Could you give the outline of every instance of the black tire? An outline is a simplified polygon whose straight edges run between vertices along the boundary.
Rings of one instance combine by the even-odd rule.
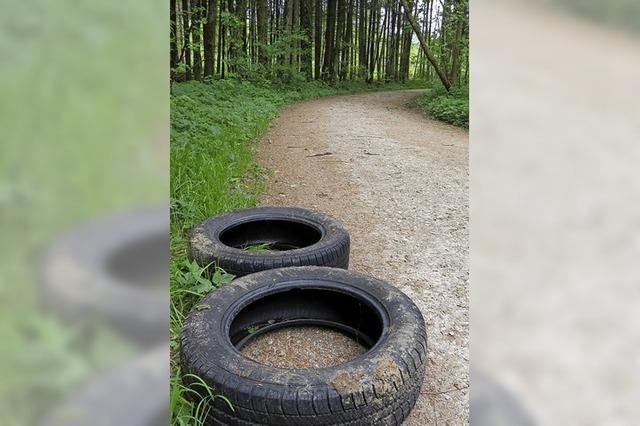
[[[234,411],[220,398],[216,398],[210,407],[209,424],[226,425],[399,425],[410,412],[420,392],[427,355],[425,324],[419,309],[404,293],[383,281],[357,273],[334,268],[298,267],[266,271],[241,278],[209,295],[199,303],[186,319],[182,336],[181,360],[182,372],[197,375],[217,392],[230,400]],[[370,349],[362,355],[343,364],[322,369],[283,369],[261,364],[243,355],[239,349],[252,338],[281,327],[310,324],[328,326],[352,335]],[[182,380],[189,386],[198,388],[191,376],[184,375]]]
[[[338,221],[325,215],[300,208],[262,207],[236,211],[208,219],[196,227],[191,233],[189,240],[189,256],[202,266],[216,264],[227,272],[236,276],[242,276],[264,270],[286,267],[314,265],[347,269],[349,261],[350,239],[348,233]],[[258,253],[246,251],[243,247],[265,243],[276,250]]]
[[[54,242],[43,255],[40,265],[40,295],[44,306],[72,324],[85,324],[92,320],[107,324],[125,336],[147,344],[167,339],[168,285],[168,209],[164,207],[151,207],[105,218],[77,227]]]
[[[53,409],[41,422],[42,426],[108,426],[112,425],[127,426],[165,426],[169,424],[167,381],[169,374],[169,349],[164,345],[140,355],[128,362],[98,377],[80,389]]]
[[[482,373],[471,368],[470,416],[471,421],[474,426],[533,426],[535,423],[532,418],[525,410],[521,403],[515,397],[499,384]]]

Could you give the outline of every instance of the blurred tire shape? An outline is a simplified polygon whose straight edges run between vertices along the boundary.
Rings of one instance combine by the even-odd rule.
[[[168,406],[169,402],[168,382],[169,378],[169,350],[167,344],[140,355],[129,362],[114,369],[95,379],[57,406],[44,420],[42,426],[166,426],[169,422]]]
[[[168,290],[169,226],[168,209],[164,207],[149,207],[100,219],[78,227],[60,238],[51,245],[43,256],[40,271],[41,295],[44,306],[76,326],[97,321],[105,323],[122,334],[143,344],[168,339]]]
[[[482,373],[471,368],[471,375],[470,408],[470,424],[474,426],[533,426],[535,423],[531,417],[527,414],[523,407],[515,397],[499,384]]]

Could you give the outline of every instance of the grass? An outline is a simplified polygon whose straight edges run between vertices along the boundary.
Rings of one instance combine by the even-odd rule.
[[[262,253],[274,251],[272,247],[272,243],[260,243],[258,244],[252,244],[245,247],[243,247],[243,250],[248,252],[255,253]]]
[[[456,126],[468,129],[469,125],[469,102],[468,89],[459,88],[455,88],[448,94],[443,87],[438,87],[428,92],[418,100],[418,106],[428,115],[434,118]]]
[[[171,421],[171,425],[197,424],[203,412],[187,398],[179,379],[179,338],[185,316],[204,295],[231,281],[234,277],[209,264],[209,272],[195,263],[187,260],[186,243],[189,230],[206,218],[228,211],[255,206],[264,187],[266,172],[253,162],[257,139],[263,134],[282,107],[298,101],[331,95],[370,91],[427,87],[424,82],[414,81],[408,84],[347,82],[330,85],[319,82],[309,82],[286,86],[225,80],[218,81],[177,83],[173,85],[171,98],[170,197],[171,208],[170,271]],[[260,252],[269,250],[268,245],[260,244],[244,248],[249,251]]]
[[[219,268],[213,268],[212,272],[205,273],[205,268],[201,267],[194,261],[190,261],[183,258],[180,264],[173,260],[170,265],[170,346],[171,354],[170,417],[172,425],[202,425],[206,415],[206,398],[201,400],[197,404],[189,398],[191,390],[183,385],[180,378],[180,369],[178,353],[179,349],[179,339],[185,317],[188,311],[193,308],[198,309],[206,306],[198,303],[204,296],[219,287],[230,282],[235,276],[226,273]],[[207,387],[205,396],[211,396],[209,400],[215,397],[214,390]],[[201,379],[193,377],[203,383]]]

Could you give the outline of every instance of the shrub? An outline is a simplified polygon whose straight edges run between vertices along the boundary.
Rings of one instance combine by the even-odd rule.
[[[444,88],[439,87],[431,90],[418,101],[420,108],[426,113],[434,118],[451,124],[457,126],[467,128],[469,127],[469,108],[468,89],[462,88],[454,88],[448,94]]]

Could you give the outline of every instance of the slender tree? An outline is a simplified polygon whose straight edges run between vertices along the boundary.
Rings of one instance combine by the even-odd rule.
[[[311,4],[307,1],[299,1],[300,11],[300,27],[303,38],[301,42],[301,69],[308,81],[313,78],[312,73],[311,42],[312,30],[311,19],[312,21]]]
[[[359,9],[359,18],[358,51],[358,56],[359,78],[364,80],[366,77],[366,72],[367,42],[367,15],[366,0],[360,0]]]
[[[184,45],[182,51],[183,51],[182,56],[184,58],[184,62],[186,70],[185,72],[185,76],[187,80],[191,79],[191,47],[190,40],[191,28],[189,12],[190,9],[189,0],[181,0],[182,9],[183,33]]]
[[[333,52],[333,62],[337,67],[337,71],[339,75],[342,71],[342,60],[341,55],[343,48],[344,35],[345,27],[345,17],[347,0],[338,0],[337,9],[337,18],[335,44],[336,42]],[[333,74],[331,80],[335,78]]]
[[[315,0],[314,27],[314,76],[318,81],[321,77],[321,63],[322,47],[321,43],[322,37],[322,0]]]
[[[268,15],[267,11],[268,7],[268,0],[257,0],[257,5],[256,9],[257,15],[257,27],[258,49],[259,62],[264,65],[268,64],[269,57],[267,53],[268,39],[267,29],[268,31],[267,23]]]
[[[201,36],[202,32],[201,19],[201,0],[191,0],[192,19],[191,22],[192,29],[191,34],[192,32],[193,54],[193,75],[196,80],[200,80],[202,76],[202,71]]]
[[[176,10],[177,6],[176,4],[176,0],[170,0],[170,68],[174,70],[177,66],[178,60],[177,35],[177,31]]]
[[[335,37],[336,15],[337,0],[328,0],[327,5],[327,21],[325,35],[325,48],[323,68],[324,80],[332,81],[335,75],[334,62],[335,58],[334,53],[335,47]]]
[[[455,34],[453,38],[451,52],[452,61],[450,70],[449,81],[453,84],[458,84],[461,68],[461,58],[463,35],[465,27],[466,15],[466,1],[462,0],[456,0],[454,13],[455,19]]]
[[[346,6],[344,30],[342,34],[342,47],[340,67],[340,80],[346,80],[348,77],[350,59],[350,52],[353,29],[353,12],[354,0],[345,0]]]
[[[211,77],[215,74],[214,65],[214,59],[216,52],[216,38],[218,15],[218,0],[208,0],[207,5],[207,16],[203,31],[204,53],[204,77]]]

